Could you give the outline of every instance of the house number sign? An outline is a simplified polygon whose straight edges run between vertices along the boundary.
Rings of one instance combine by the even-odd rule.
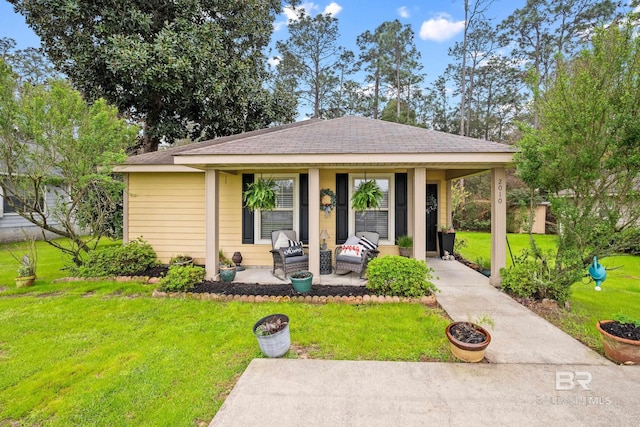
[[[498,189],[497,196],[498,196],[497,201],[498,204],[502,204],[503,202],[503,179],[501,178],[500,177],[497,181],[497,191]]]

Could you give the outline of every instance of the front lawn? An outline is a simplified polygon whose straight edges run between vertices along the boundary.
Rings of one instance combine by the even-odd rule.
[[[599,333],[595,326],[598,320],[610,319],[617,314],[624,314],[630,317],[636,318],[640,317],[640,257],[622,255],[599,260],[607,269],[607,279],[602,285],[602,291],[594,291],[594,283],[586,278],[582,281],[574,284],[569,302],[571,310],[559,310],[558,315],[547,318],[566,332],[602,353],[602,349]],[[462,256],[470,261],[474,261],[475,257],[481,256],[486,259],[490,259],[490,233],[457,232],[455,237],[467,240],[467,246],[460,250]],[[519,254],[521,250],[528,247],[528,234],[509,234],[508,238],[514,255]],[[535,240],[542,250],[553,248],[555,242],[555,235],[535,235]],[[507,264],[511,265],[510,253],[507,253]]]
[[[415,304],[394,304],[355,306],[338,304],[316,305],[297,303],[227,303],[186,299],[156,299],[150,297],[153,285],[102,281],[52,284],[52,279],[63,276],[59,269],[63,264],[56,250],[40,245],[39,279],[33,288],[16,289],[13,284],[14,260],[0,247],[0,397],[0,424],[56,426],[81,425],[125,426],[154,425],[188,426],[208,424],[243,371],[253,358],[262,357],[251,330],[254,323],[265,315],[278,312],[286,313],[291,319],[292,350],[286,356],[352,360],[453,361],[443,331],[448,322],[441,312]]]

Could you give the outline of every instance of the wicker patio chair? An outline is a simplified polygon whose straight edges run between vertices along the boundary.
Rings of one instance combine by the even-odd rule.
[[[364,237],[375,245],[377,249],[364,249],[360,257],[341,255],[342,250],[342,246],[337,247],[334,254],[335,266],[334,272],[342,270],[352,271],[358,273],[360,278],[364,278],[364,273],[366,272],[367,266],[370,260],[376,258],[379,253],[377,247],[379,240],[379,234],[376,232],[356,232],[356,237],[360,238]]]
[[[309,257],[306,249],[304,249],[303,255],[285,257],[285,252],[286,246],[276,248],[276,244],[281,233],[285,235],[288,240],[296,241],[296,232],[293,230],[276,230],[271,233],[272,246],[271,253],[273,257],[273,269],[272,274],[281,280],[285,280],[288,274],[298,271],[307,270],[309,269]],[[276,269],[281,269],[284,273],[284,277],[281,277],[276,274]]]

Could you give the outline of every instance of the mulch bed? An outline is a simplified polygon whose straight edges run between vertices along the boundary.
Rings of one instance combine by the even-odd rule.
[[[207,280],[199,284],[190,292],[195,294],[210,293],[222,295],[245,295],[262,296],[266,295],[271,296],[287,296],[291,297],[298,296],[346,296],[358,296],[373,295],[365,286],[316,285],[312,285],[311,291],[302,294],[295,291],[290,283],[275,284],[243,283],[227,283],[219,281],[213,281]],[[169,267],[163,266],[157,266],[138,273],[134,276],[161,277],[166,275]]]

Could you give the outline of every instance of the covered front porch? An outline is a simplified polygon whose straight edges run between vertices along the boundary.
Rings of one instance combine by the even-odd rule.
[[[127,186],[124,202],[124,241],[133,240],[141,236],[151,244],[162,262],[167,262],[177,254],[189,254],[197,263],[206,265],[207,278],[217,277],[220,253],[229,258],[236,252],[242,252],[244,267],[271,267],[272,232],[276,230],[292,230],[308,249],[308,267],[318,283],[331,283],[329,276],[320,275],[322,238],[324,229],[331,235],[325,242],[331,251],[359,232],[377,232],[381,238],[378,247],[381,255],[398,255],[398,238],[407,235],[413,238],[413,257],[422,261],[437,254],[434,237],[439,229],[452,223],[452,182],[457,179],[484,173],[491,173],[492,237],[491,250],[492,284],[499,284],[499,270],[506,264],[506,169],[513,166],[514,148],[507,145],[361,117],[343,117],[330,120],[313,120],[278,126],[131,157],[115,171],[124,173]],[[271,210],[250,210],[242,198],[249,185],[264,178],[277,181],[277,207]],[[361,182],[375,180],[384,194],[383,206],[365,210],[367,219],[350,202]],[[335,196],[335,202],[327,199],[327,194]],[[333,207],[327,212],[327,203]]]

